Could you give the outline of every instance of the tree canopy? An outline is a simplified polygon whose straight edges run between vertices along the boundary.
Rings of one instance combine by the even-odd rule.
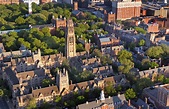
[[[128,73],[130,70],[130,69],[134,67],[134,63],[131,61],[133,60],[132,57],[132,53],[126,50],[123,50],[119,52],[118,55],[118,59],[121,64],[118,68],[119,71],[124,73]]]
[[[136,94],[132,88],[130,90],[130,88],[126,90],[125,95],[125,96],[127,100],[136,98]]]

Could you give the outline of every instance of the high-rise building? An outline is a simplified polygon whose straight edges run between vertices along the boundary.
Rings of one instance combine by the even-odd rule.
[[[112,12],[116,14],[116,20],[122,20],[129,19],[133,17],[139,17],[140,15],[140,13],[141,3],[142,5],[141,0],[133,0],[135,1],[129,0],[124,0],[122,1],[112,1]]]
[[[70,58],[76,56],[76,41],[74,31],[74,25],[72,20],[68,19],[67,21],[66,30],[65,36],[66,40],[66,44],[65,51],[66,58]]]

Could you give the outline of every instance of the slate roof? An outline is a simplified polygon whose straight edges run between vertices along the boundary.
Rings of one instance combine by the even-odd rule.
[[[122,105],[124,101],[126,101],[124,94],[120,94],[122,95],[115,96],[108,98],[107,97],[104,101],[98,100],[98,102],[94,101],[90,102],[87,103],[89,104],[86,103],[78,105],[78,108],[81,109],[91,109],[100,107],[105,104],[109,105],[111,107],[115,107],[113,106],[119,103],[122,103]]]
[[[19,84],[19,81],[15,74],[9,66],[8,68],[7,68],[4,70],[8,76],[11,81],[12,81],[13,85],[18,84]]]
[[[32,97],[37,98],[38,98],[41,93],[43,96],[51,96],[52,92],[55,91],[57,95],[59,92],[58,87],[56,86],[51,86],[47,87],[38,89],[32,90]]]

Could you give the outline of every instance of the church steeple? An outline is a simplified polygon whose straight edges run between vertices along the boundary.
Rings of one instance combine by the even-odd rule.
[[[70,58],[76,56],[76,41],[74,31],[74,25],[72,20],[70,19],[67,20],[66,32],[65,37],[66,41],[66,45],[65,52],[66,58]]]

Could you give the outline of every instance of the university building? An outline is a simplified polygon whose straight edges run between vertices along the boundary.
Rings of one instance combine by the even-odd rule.
[[[140,15],[140,13],[141,3],[142,5],[141,0],[133,0],[135,1],[129,0],[125,0],[121,1],[117,0],[118,1],[112,1],[112,12],[116,14],[116,20],[122,20],[129,19],[133,17],[139,17]]]

